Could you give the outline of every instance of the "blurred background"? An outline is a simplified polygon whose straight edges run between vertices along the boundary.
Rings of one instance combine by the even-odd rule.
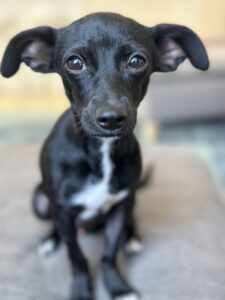
[[[136,131],[142,143],[176,145],[180,147],[186,147],[200,154],[209,165],[217,178],[221,187],[225,192],[225,35],[225,0],[219,0],[127,0],[71,0],[41,0],[37,1],[27,0],[0,0],[0,53],[1,57],[8,42],[16,33],[29,28],[42,25],[49,25],[55,27],[64,26],[89,13],[100,11],[106,11],[117,12],[137,20],[145,25],[152,26],[159,23],[175,23],[185,25],[194,30],[201,38],[205,44],[209,55],[211,66],[208,72],[200,72],[191,67],[189,61],[182,64],[177,72],[168,74],[156,74],[152,76],[150,88],[139,110],[139,121]],[[33,73],[22,64],[19,72],[9,80],[0,77],[0,146],[30,143],[42,143],[57,118],[69,105],[64,93],[60,78],[56,74],[46,75]]]

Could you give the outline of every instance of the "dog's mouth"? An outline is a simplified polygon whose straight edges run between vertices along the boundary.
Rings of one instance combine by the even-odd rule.
[[[121,131],[114,131],[104,132],[100,132],[84,129],[85,133],[90,136],[92,137],[101,138],[121,138],[129,134],[128,133],[127,131],[124,132],[120,130]]]
[[[133,132],[136,122],[132,124],[127,124],[124,126],[123,127],[111,130],[105,130],[95,125],[91,125],[90,123],[86,123],[82,125],[82,128],[84,132],[88,135],[92,137],[101,138],[121,138],[129,135]]]

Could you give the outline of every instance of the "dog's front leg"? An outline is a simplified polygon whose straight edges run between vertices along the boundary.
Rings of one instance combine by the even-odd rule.
[[[82,252],[77,240],[77,235],[75,225],[74,216],[70,214],[67,210],[60,208],[54,209],[54,215],[57,228],[61,236],[61,238],[66,244],[70,261],[71,261],[73,274],[74,278],[72,290],[71,300],[93,300],[93,293],[91,281],[87,261]]]
[[[132,300],[136,300],[139,298],[134,291],[126,281],[121,275],[118,269],[117,264],[117,254],[122,235],[125,233],[126,218],[128,217],[129,213],[130,199],[132,202],[132,198],[128,198],[116,206],[109,215],[106,225],[105,234],[105,240],[106,244],[102,259],[103,274],[103,278],[107,289],[113,299],[118,300],[127,299]]]

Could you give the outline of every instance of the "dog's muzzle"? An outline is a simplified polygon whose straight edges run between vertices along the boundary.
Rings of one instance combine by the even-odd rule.
[[[129,111],[126,106],[115,106],[104,105],[98,106],[93,109],[86,109],[82,111],[81,118],[81,125],[84,131],[88,134],[92,136],[105,137],[121,137],[130,134],[133,130],[135,126],[136,122],[136,113],[133,111]]]

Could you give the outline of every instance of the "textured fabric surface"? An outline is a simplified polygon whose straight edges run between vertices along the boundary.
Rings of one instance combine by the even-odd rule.
[[[225,210],[215,183],[205,164],[196,156],[188,151],[166,147],[154,147],[145,151],[145,161],[152,161],[155,167],[151,184],[148,188],[139,192],[136,213],[140,231],[144,241],[144,248],[141,254],[134,257],[126,257],[121,250],[120,261],[121,270],[129,275],[130,280],[140,293],[143,300],[225,300]],[[69,264],[67,260],[65,248],[61,247],[57,253],[49,258],[43,258],[37,255],[36,249],[39,241],[49,229],[49,224],[40,222],[32,215],[30,204],[30,197],[32,189],[39,179],[38,167],[38,146],[19,146],[9,147],[5,146],[0,149],[1,164],[0,179],[0,299],[9,300],[64,300],[68,299],[71,280]],[[103,242],[101,234],[83,237],[81,242],[86,254],[90,259],[92,272],[97,286],[97,300],[108,300],[101,278],[99,263]]]

